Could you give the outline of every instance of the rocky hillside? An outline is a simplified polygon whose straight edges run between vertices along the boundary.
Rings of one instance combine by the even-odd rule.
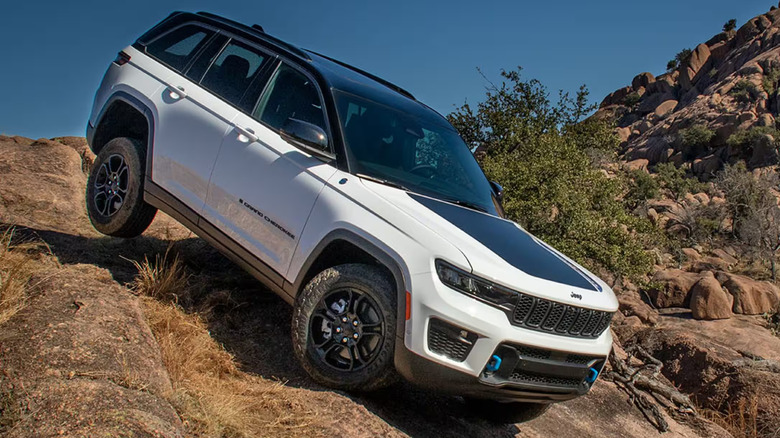
[[[780,109],[778,90],[780,77],[780,9],[772,7],[770,11],[750,20],[738,29],[721,32],[693,49],[679,53],[679,62],[672,62],[670,71],[657,76],[647,72],[637,75],[629,86],[616,90],[604,99],[598,112],[599,116],[614,117],[623,146],[622,151],[625,159],[637,167],[669,162],[688,167],[699,178],[708,179],[725,164],[744,160],[752,169],[770,166],[778,163],[778,145],[775,133],[777,116]],[[738,135],[754,129],[755,137],[747,141]]]
[[[780,327],[780,288],[770,272],[775,271],[780,241],[780,188],[777,178],[780,160],[780,132],[777,118],[780,111],[780,9],[773,7],[766,13],[753,18],[736,30],[724,25],[724,31],[691,50],[682,50],[669,65],[669,71],[658,76],[645,72],[634,77],[630,85],[617,90],[605,98],[595,116],[614,121],[621,144],[619,162],[605,166],[610,176],[627,175],[635,191],[643,193],[632,213],[650,220],[660,237],[649,251],[655,255],[655,271],[642,286],[617,281],[621,311],[612,328],[624,345],[639,346],[665,364],[662,373],[701,407],[720,413],[718,418],[737,436],[777,436],[780,432],[780,378],[775,340],[766,338],[767,331],[777,334]]]

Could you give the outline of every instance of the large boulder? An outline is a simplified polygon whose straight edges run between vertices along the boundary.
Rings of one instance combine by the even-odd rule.
[[[712,272],[708,271],[703,273],[702,277],[694,286],[691,291],[690,306],[693,318],[700,320],[707,320],[726,319],[732,316],[732,307],[734,299],[731,295],[724,291],[721,285],[717,280]]]
[[[656,272],[651,280],[659,286],[649,289],[648,294],[652,303],[657,307],[661,308],[678,307],[690,307],[690,296],[693,286],[700,280],[702,276],[696,273],[692,273],[677,269],[664,269]]]
[[[661,103],[653,112],[654,115],[658,117],[663,117],[676,108],[678,104],[677,100],[670,99]]]
[[[632,81],[632,88],[637,91],[640,87],[644,87],[645,89],[652,83],[656,80],[653,74],[648,72],[644,72],[636,76]]]
[[[701,78],[704,74],[708,74],[709,70],[708,68],[710,64],[709,62],[711,53],[709,47],[705,44],[699,44],[693,51],[689,60],[689,61],[681,70],[679,81],[683,91],[690,90]]]
[[[642,301],[638,293],[634,291],[626,291],[618,296],[619,306],[619,310],[621,314],[627,317],[637,317],[643,324],[655,325],[658,321],[658,312]]]
[[[717,278],[724,288],[734,297],[733,308],[733,313],[752,315],[756,315],[761,314],[775,310],[780,302],[780,290],[775,286],[767,282],[757,281],[744,276],[723,272],[719,272]]]

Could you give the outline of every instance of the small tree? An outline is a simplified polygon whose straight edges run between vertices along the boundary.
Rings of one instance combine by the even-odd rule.
[[[780,208],[778,200],[772,192],[772,187],[778,187],[778,176],[763,176],[757,177],[747,170],[743,161],[735,165],[727,167],[716,176],[716,186],[725,193],[727,213],[733,221],[733,235],[753,250],[754,255],[765,261],[769,262],[773,281],[777,281],[777,260],[780,249]]]
[[[692,50],[688,48],[685,48],[675,55],[675,59],[678,63],[678,67],[686,64],[689,62],[692,55]]]
[[[667,72],[671,72],[675,70],[679,67],[679,62],[675,59],[671,59],[673,60],[669,60],[666,67],[667,71]]]
[[[545,87],[538,80],[524,80],[518,71],[501,71],[503,82],[499,85],[491,83],[484,99],[475,109],[465,104],[447,117],[469,144],[479,146],[485,153],[480,159],[486,174],[503,185],[506,190],[504,209],[508,217],[574,259],[593,268],[605,268],[620,276],[639,278],[652,268],[652,259],[644,246],[652,229],[649,221],[628,214],[619,196],[625,191],[620,178],[609,178],[593,166],[590,151],[613,155],[620,144],[609,122],[595,118],[580,121],[594,108],[587,101],[587,90],[583,87],[573,97],[565,93],[560,93],[557,104],[551,102]]]
[[[736,19],[730,19],[724,24],[723,29],[724,32],[731,32],[735,30],[737,25]]]

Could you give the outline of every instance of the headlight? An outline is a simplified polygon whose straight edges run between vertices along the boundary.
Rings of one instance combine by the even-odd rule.
[[[438,276],[443,283],[456,290],[470,296],[497,306],[510,308],[515,305],[517,294],[512,291],[470,274],[448,263],[437,259],[435,263]]]

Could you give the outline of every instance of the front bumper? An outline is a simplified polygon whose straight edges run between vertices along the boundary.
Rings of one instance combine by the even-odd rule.
[[[403,341],[396,350],[396,368],[409,381],[430,388],[476,398],[486,398],[506,401],[551,402],[567,400],[587,393],[596,377],[602,370],[612,346],[612,338],[609,329],[596,339],[577,338],[525,329],[511,324],[505,312],[453,290],[439,281],[434,273],[415,275],[412,282],[411,317],[406,323]]]

